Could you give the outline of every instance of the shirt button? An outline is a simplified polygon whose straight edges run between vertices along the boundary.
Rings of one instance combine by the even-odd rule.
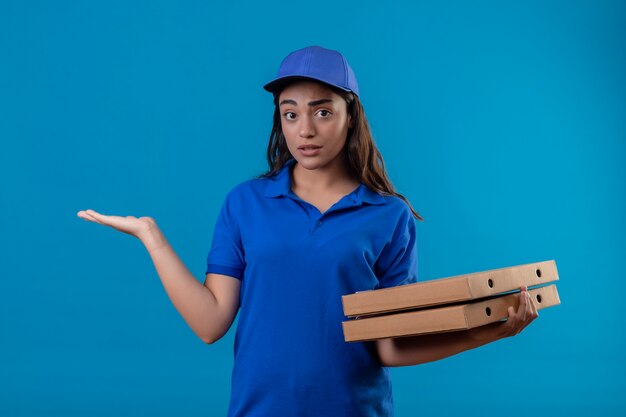
[[[318,226],[321,226],[322,225],[322,221],[320,219],[317,223]]]

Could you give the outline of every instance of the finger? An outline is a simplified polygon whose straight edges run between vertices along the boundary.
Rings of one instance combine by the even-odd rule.
[[[520,308],[522,316],[519,326],[518,333],[522,331],[533,319],[532,314],[532,301],[528,292],[525,292],[523,297],[524,301],[524,305]]]
[[[117,230],[130,235],[137,236],[138,230],[140,229],[141,225],[138,218],[134,216],[126,216],[108,215],[104,215],[93,211],[92,215],[102,224],[109,226]]]
[[[107,216],[96,211],[91,209],[88,209],[84,211],[95,218],[99,218],[98,217],[102,218],[103,217],[107,217]]]
[[[514,306],[509,306],[507,309],[508,314],[508,318],[506,322],[502,326],[503,332],[505,337],[513,336],[517,334],[517,331],[519,320],[515,310]]]
[[[100,223],[97,219],[88,212],[86,211],[79,211],[76,215],[84,220],[93,222]]]
[[[85,212],[87,211],[81,210],[77,212],[77,216],[84,219],[89,219],[90,217],[88,213]]]
[[[519,304],[517,313],[523,323],[526,320],[528,303],[528,294],[527,290],[524,289],[527,287],[522,287],[519,298]]]
[[[124,218],[119,216],[111,215],[105,215],[90,209],[89,209],[84,212],[88,215],[96,222],[103,225],[112,227],[119,230],[123,227]]]
[[[508,314],[508,318],[509,320],[513,318],[515,315],[515,310],[513,306],[509,306],[507,310]]]
[[[92,216],[95,220],[101,224],[109,226],[116,227],[120,225],[120,220],[123,219],[119,216],[111,215],[105,215],[90,209],[85,212]]]
[[[537,308],[535,301],[532,296],[528,292],[527,308],[527,312],[526,319],[520,331],[524,329],[527,326],[535,319],[538,317]]]
[[[537,305],[536,305],[534,297],[531,297],[530,303],[531,307],[531,313],[532,319],[534,319],[538,317],[538,312]]]
[[[516,294],[518,302],[517,309],[514,314],[514,320],[511,321],[512,328],[511,329],[512,335],[518,335],[525,326],[527,321],[528,315],[527,308],[528,310],[528,293],[525,286],[520,288],[520,293]],[[514,307],[509,307],[512,309]]]

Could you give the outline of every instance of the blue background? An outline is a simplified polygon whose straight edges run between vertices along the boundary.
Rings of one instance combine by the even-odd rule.
[[[626,228],[626,5],[624,1],[412,2],[239,2],[0,1],[0,228],[1,232],[0,351],[0,414],[8,416],[120,416],[225,415],[228,402],[234,328],[215,345],[202,344],[174,309],[143,246],[136,238],[76,217],[77,211],[91,208],[106,214],[153,216],[187,267],[202,282],[214,223],[225,193],[234,185],[266,170],[265,151],[273,112],[271,96],[260,87],[273,77],[287,52],[313,44],[343,51],[357,74],[364,106],[393,182],[427,220],[418,224],[419,270],[422,280],[551,259],[557,262],[562,305],[546,310],[522,334],[430,364],[392,369],[397,416],[588,415],[621,415],[626,412],[624,311]]]

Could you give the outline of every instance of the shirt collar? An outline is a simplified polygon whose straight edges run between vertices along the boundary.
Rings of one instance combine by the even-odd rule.
[[[295,159],[289,159],[284,165],[274,176],[269,178],[269,182],[263,196],[271,198],[283,196],[289,196],[291,192],[291,169],[295,163]],[[371,189],[361,182],[358,188],[353,193],[353,202],[357,205],[364,203],[376,205],[385,204],[386,202],[383,196]]]
[[[295,159],[289,159],[283,166],[275,175],[269,178],[269,182],[265,191],[265,197],[270,197],[288,196],[291,189],[291,176],[290,172],[292,167],[295,163]]]

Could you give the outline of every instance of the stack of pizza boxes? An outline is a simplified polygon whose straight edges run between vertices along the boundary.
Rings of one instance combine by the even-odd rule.
[[[342,323],[345,341],[350,342],[373,340],[382,338],[411,336],[434,333],[465,330],[508,319],[508,306],[519,307],[519,287],[526,286],[537,310],[561,304],[555,284],[547,284],[559,280],[555,262],[552,260],[426,281],[393,287],[360,292],[342,296],[344,313],[349,319]]]

